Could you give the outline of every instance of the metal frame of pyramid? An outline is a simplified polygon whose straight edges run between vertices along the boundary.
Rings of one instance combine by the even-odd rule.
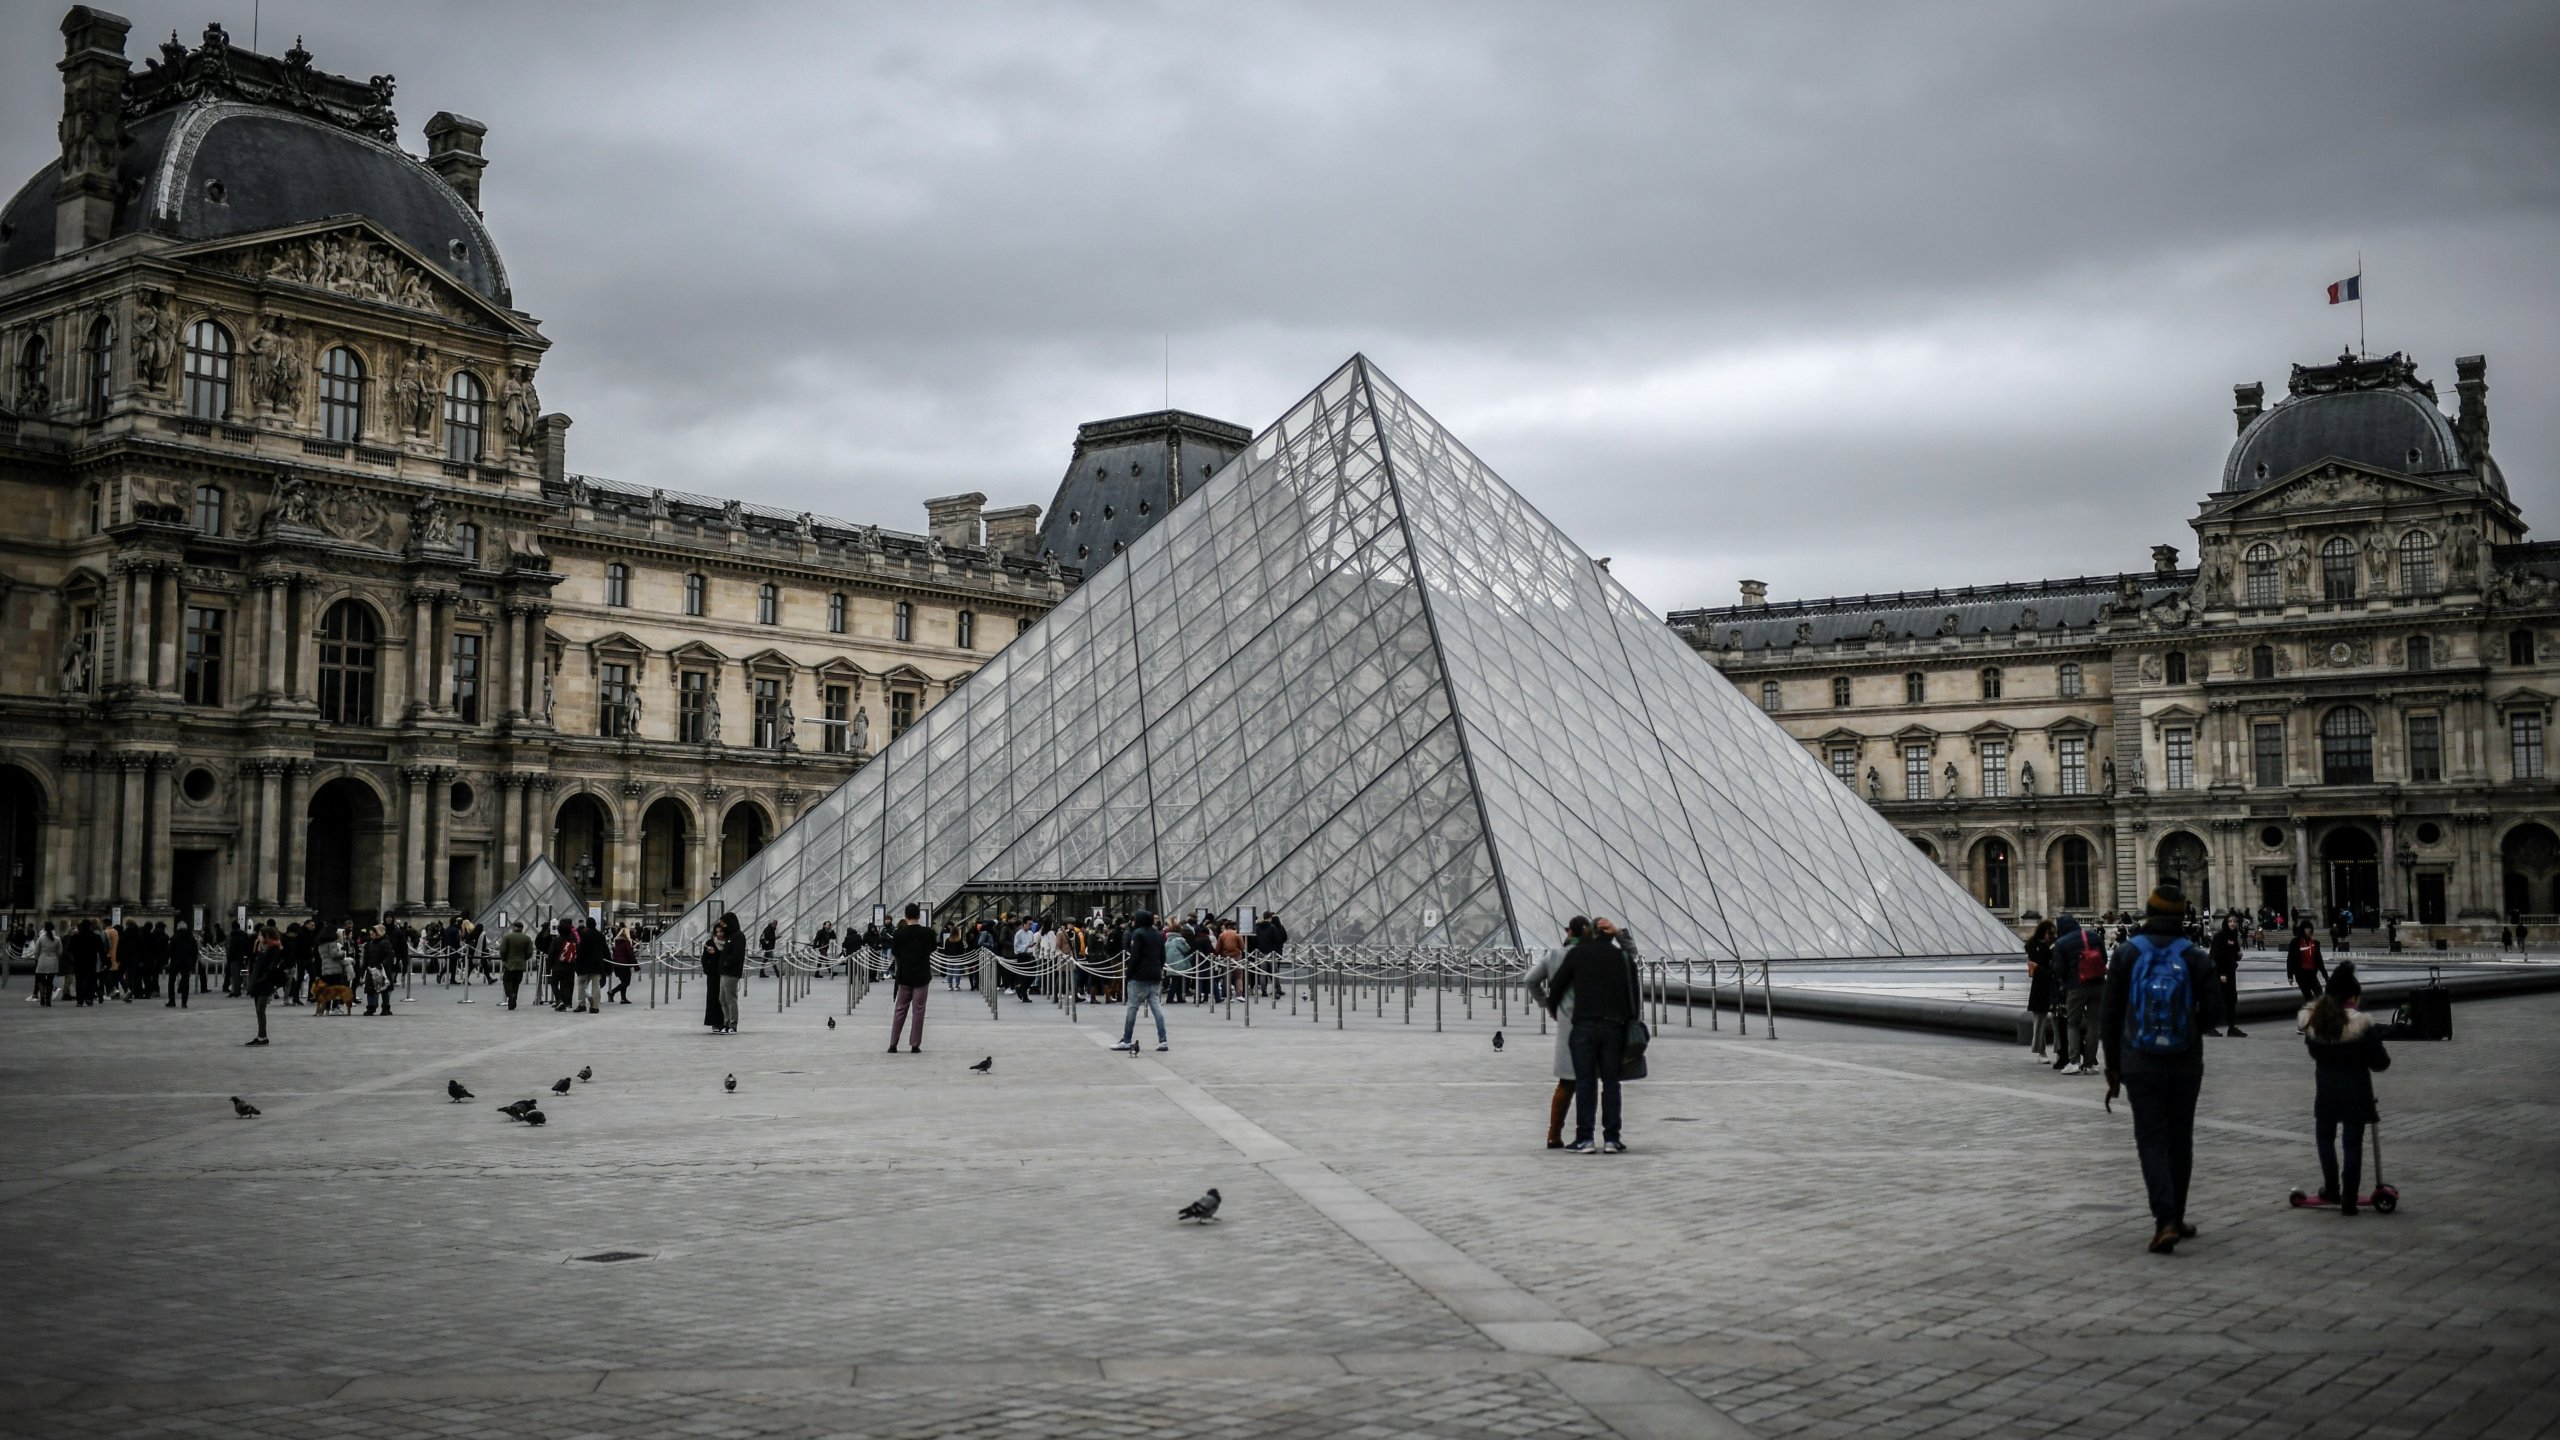
[[[476,918],[482,932],[494,940],[505,933],[501,915],[526,921],[529,933],[546,917],[554,921],[563,916],[585,917],[589,905],[562,871],[546,856],[535,856]]]
[[[1366,360],[1356,355],[1201,487],[687,913],[670,937],[685,945],[723,909],[797,932],[976,890],[1154,889],[1167,913],[1282,911],[1301,940],[1469,946],[1546,944],[1574,913],[1615,916],[1657,955],[1749,959],[2008,955],[2011,934]]]

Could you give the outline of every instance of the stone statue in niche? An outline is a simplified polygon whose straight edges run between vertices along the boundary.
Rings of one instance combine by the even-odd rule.
[[[90,690],[92,669],[91,637],[85,633],[72,636],[64,650],[60,668],[61,694],[85,694]]]
[[[170,358],[169,321],[164,303],[158,291],[145,291],[135,305],[132,328],[131,352],[136,382],[147,388],[156,388],[164,378]]]
[[[1871,765],[1866,772],[1865,781],[1868,799],[1872,802],[1881,802],[1881,782],[1878,770]]]
[[[403,361],[393,385],[396,404],[410,432],[424,434],[431,430],[434,423],[438,395],[432,359],[426,345],[415,345]]]
[[[2107,757],[2102,762],[2101,771],[2102,793],[2112,796],[2116,790],[2116,769],[2112,757]]]
[[[716,691],[707,694],[705,708],[705,735],[707,744],[719,746],[722,742],[722,720],[720,703]]]
[[[314,500],[309,483],[298,476],[287,474],[278,476],[274,497],[267,515],[269,526],[280,525],[312,526],[315,522]]]
[[[2447,562],[2452,578],[2459,583],[2473,580],[2478,563],[2482,531],[2476,521],[2466,516],[2456,521],[2450,530],[2447,545]]]
[[[856,708],[851,723],[851,749],[856,755],[867,754],[869,749],[870,727],[866,708]]]
[[[2020,781],[2022,793],[2026,798],[2033,798],[2036,794],[2036,776],[2033,764],[2030,760],[2021,762],[2020,773]]]
[[[2387,543],[2379,533],[2368,533],[2363,544],[2363,553],[2366,562],[2370,586],[2378,593],[2383,589],[2389,578],[2390,549]]]
[[[1951,760],[1945,764],[1943,772],[1946,798],[1952,799],[1958,795],[1959,775],[1955,763]]]
[[[797,725],[795,708],[787,694],[780,699],[777,716],[776,748],[785,751],[797,751],[796,729]]]
[[[540,404],[531,366],[517,366],[501,388],[500,403],[502,430],[515,448],[529,448],[537,441],[539,429]]]
[[[452,545],[453,522],[447,506],[437,496],[423,496],[413,505],[410,517],[411,533],[414,541],[428,546],[447,547]]]
[[[547,665],[544,670],[541,694],[541,718],[546,724],[551,722],[554,714],[555,692],[553,673]]]
[[[946,560],[946,548],[938,534],[929,534],[926,538],[926,553],[929,560],[938,565]]]
[[[304,365],[297,349],[287,338],[287,321],[281,316],[268,318],[248,342],[250,381],[261,404],[271,412],[288,412],[298,407]]]
[[[1948,612],[1942,619],[1937,631],[1938,636],[1951,637],[1958,634],[1960,622],[1958,615],[1954,612]]]
[[[644,700],[640,686],[634,685],[627,690],[625,733],[633,737],[639,734],[644,711]]]
[[[2288,537],[2284,544],[2285,573],[2290,589],[2298,594],[2307,590],[2311,574],[2311,552],[2307,539],[2297,534]]]

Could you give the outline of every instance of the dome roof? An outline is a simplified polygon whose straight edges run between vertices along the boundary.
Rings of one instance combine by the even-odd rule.
[[[2226,494],[2254,490],[2331,457],[2410,475],[2458,470],[2465,464],[2451,422],[2437,406],[2433,386],[2416,378],[2414,364],[2397,354],[2380,360],[2360,360],[2345,354],[2335,366],[2295,367],[2288,397],[2250,420],[2242,430],[2227,461],[2222,489]]]

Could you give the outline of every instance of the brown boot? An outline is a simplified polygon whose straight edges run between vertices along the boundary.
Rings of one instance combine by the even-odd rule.
[[[2171,1224],[2159,1226],[2148,1246],[2150,1254],[2171,1254],[2182,1237],[2177,1226]]]
[[[1562,1128],[1573,1098],[1573,1082],[1560,1080],[1551,1096],[1549,1126],[1546,1139],[1548,1149],[1560,1149],[1564,1147]]]

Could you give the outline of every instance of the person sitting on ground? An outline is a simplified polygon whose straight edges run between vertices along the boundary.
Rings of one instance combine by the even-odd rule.
[[[2341,1216],[2358,1214],[2363,1142],[2366,1128],[2379,1122],[2371,1075],[2388,1069],[2391,1062],[2383,1041],[2388,1029],[2357,1008],[2362,991],[2352,963],[2339,964],[2323,995],[2301,1009],[2299,1017],[2308,1052],[2316,1065],[2315,1140],[2323,1177],[2320,1199],[2337,1204]],[[2343,1167],[2335,1144],[2342,1125],[2346,1134]]]

